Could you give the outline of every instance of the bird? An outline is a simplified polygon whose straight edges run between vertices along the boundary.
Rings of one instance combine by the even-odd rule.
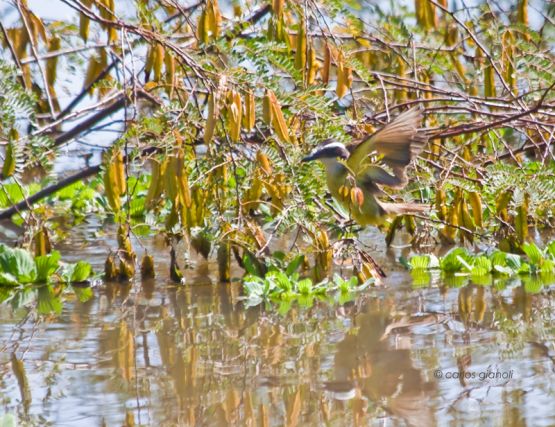
[[[399,215],[424,213],[429,209],[428,205],[412,203],[388,203],[380,201],[377,196],[383,193],[382,186],[397,189],[405,187],[408,181],[405,168],[420,154],[428,139],[419,128],[423,115],[419,108],[412,108],[401,114],[378,131],[358,142],[347,145],[333,139],[328,139],[322,142],[307,156],[301,162],[320,161],[325,167],[328,188],[332,196],[348,210],[352,219],[361,226],[373,225],[380,226],[389,218]]]

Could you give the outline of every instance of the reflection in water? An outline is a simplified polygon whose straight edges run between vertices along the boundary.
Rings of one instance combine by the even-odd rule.
[[[245,309],[240,300],[238,286],[206,285],[175,287],[152,281],[132,285],[106,284],[91,301],[82,302],[76,298],[66,302],[60,316],[26,317],[30,307],[56,306],[49,289],[35,292],[36,302],[19,306],[4,304],[0,313],[2,346],[0,360],[2,408],[30,425],[74,425],[85,418],[95,425],[382,425],[386,420],[393,425],[424,426],[451,424],[519,425],[555,422],[553,404],[553,306],[550,291],[528,294],[523,285],[485,286],[470,284],[459,288],[439,287],[413,289],[397,276],[397,283],[368,291],[355,301],[336,308],[319,302],[309,309],[294,307],[284,316],[260,307]],[[481,380],[475,376],[487,370],[516,372],[511,381]],[[439,369],[452,379],[435,377],[435,371]]]
[[[0,365],[0,413],[13,413],[22,425],[97,426],[215,426],[388,425],[421,426],[448,425],[555,425],[555,387],[554,308],[553,289],[532,278],[503,279],[435,276],[429,273],[416,277],[394,271],[383,288],[370,289],[345,304],[333,306],[315,299],[310,307],[302,308],[295,304],[283,314],[263,306],[244,308],[238,284],[222,285],[210,282],[214,265],[200,260],[183,287],[168,286],[164,277],[130,284],[107,283],[96,289],[84,288],[66,292],[56,287],[31,288],[10,294],[0,294]],[[96,245],[73,251],[81,236],[66,248],[68,258],[87,255],[97,271],[102,270],[104,256],[112,242],[99,239]],[[486,374],[514,372],[510,379],[480,377]],[[157,271],[166,270],[165,258],[161,256]],[[151,245],[148,253],[158,253]]]

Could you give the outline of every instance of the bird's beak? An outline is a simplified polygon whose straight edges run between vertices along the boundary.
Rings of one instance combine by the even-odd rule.
[[[315,157],[313,155],[309,155],[305,157],[300,161],[303,162],[309,162],[315,160]]]

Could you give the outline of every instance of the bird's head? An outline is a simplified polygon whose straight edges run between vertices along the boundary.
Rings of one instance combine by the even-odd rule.
[[[349,156],[349,152],[344,144],[340,142],[336,141],[332,139],[328,139],[319,144],[310,154],[302,159],[302,162],[307,162],[315,160],[319,160],[323,162],[330,161],[330,160],[335,161],[339,158],[340,159],[347,159]]]

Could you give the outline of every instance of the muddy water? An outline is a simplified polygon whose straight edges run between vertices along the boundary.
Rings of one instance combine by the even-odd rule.
[[[97,285],[90,299],[66,296],[60,314],[36,316],[37,303],[28,293],[0,306],[0,412],[12,414],[22,425],[89,426],[266,425],[377,425],[382,426],[485,425],[490,426],[555,425],[555,347],[553,288],[533,289],[517,280],[481,285],[435,281],[431,285],[415,287],[409,274],[395,270],[392,258],[381,258],[391,274],[382,287],[370,289],[349,303],[335,306],[320,301],[305,309],[293,304],[287,312],[261,308],[243,308],[238,285],[217,285],[212,278],[213,265],[201,263],[188,275],[186,287],[174,287],[166,280],[167,254],[161,243],[151,239],[146,242],[163,272],[155,281],[127,285]],[[83,226],[60,248],[66,260],[86,258],[100,271],[109,247],[116,244],[92,226]]]

